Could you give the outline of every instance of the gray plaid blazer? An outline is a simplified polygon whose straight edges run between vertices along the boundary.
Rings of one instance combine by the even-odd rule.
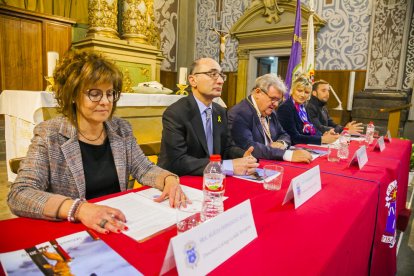
[[[85,198],[85,180],[81,154],[76,128],[64,117],[58,117],[41,123],[35,127],[33,137],[26,157],[21,163],[17,178],[12,185],[8,197],[8,204],[14,215],[55,220],[60,205],[67,198]],[[125,192],[130,174],[142,184],[152,186],[163,190],[165,177],[173,174],[156,166],[148,160],[138,145],[132,131],[130,124],[125,120],[115,117],[105,123],[119,180],[120,190]]]

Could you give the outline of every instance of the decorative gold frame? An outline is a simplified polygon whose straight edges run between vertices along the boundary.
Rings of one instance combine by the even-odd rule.
[[[251,50],[270,49],[275,49],[290,48],[292,43],[292,37],[294,28],[296,8],[296,2],[279,2],[278,7],[284,12],[279,15],[280,20],[276,23],[273,21],[268,22],[267,18],[264,12],[266,8],[263,3],[257,3],[246,10],[242,17],[230,28],[230,33],[239,40],[238,51],[238,66],[236,103],[245,98],[247,89],[247,80],[249,56]],[[301,8],[302,38],[302,49],[304,50],[306,46],[307,21],[310,14],[310,10],[302,4]],[[314,27],[316,35],[320,28],[324,26],[327,22],[314,13]]]

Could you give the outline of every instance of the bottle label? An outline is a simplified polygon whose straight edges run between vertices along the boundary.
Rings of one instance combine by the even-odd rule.
[[[219,175],[212,176],[206,175],[204,177],[204,188],[209,191],[215,192],[219,192],[224,190],[223,176]]]

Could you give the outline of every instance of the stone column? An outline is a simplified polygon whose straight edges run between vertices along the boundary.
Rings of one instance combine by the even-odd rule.
[[[91,36],[95,34],[101,36],[112,38],[119,38],[117,30],[118,28],[117,23],[118,9],[118,5],[117,0],[89,0],[88,9],[88,20],[89,26],[87,35]]]
[[[237,82],[237,91],[235,104],[246,98],[247,92],[247,77],[248,69],[249,57],[250,51],[247,49],[240,49],[239,47],[238,54],[238,61]]]
[[[160,47],[159,43],[159,33],[155,23],[154,8],[153,4],[154,0],[122,0],[122,38],[123,38],[129,41],[151,45],[155,46],[158,48]]]

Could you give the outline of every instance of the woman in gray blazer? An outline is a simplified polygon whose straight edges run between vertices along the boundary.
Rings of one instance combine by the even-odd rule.
[[[98,54],[91,52],[74,51],[67,54],[54,72],[55,88],[55,96],[62,116],[41,123],[35,127],[33,138],[26,157],[21,163],[16,181],[12,184],[8,199],[9,207],[15,215],[52,220],[66,219],[72,222],[79,222],[101,233],[120,232],[127,229],[125,223],[126,219],[122,211],[109,207],[86,202],[86,200],[126,190],[130,174],[141,183],[158,188],[163,192],[157,201],[162,201],[169,197],[171,207],[180,200],[185,199],[185,195],[181,190],[177,176],[160,168],[149,161],[138,146],[129,123],[123,119],[112,117],[122,88],[122,74],[116,66]]]

